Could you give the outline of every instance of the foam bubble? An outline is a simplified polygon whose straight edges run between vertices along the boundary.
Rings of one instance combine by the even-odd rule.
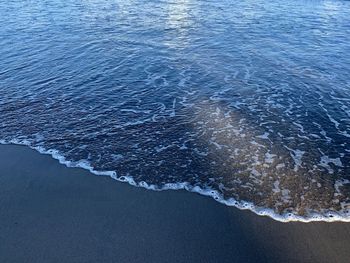
[[[68,167],[75,167],[85,169],[96,175],[109,176],[114,179],[121,182],[126,182],[133,186],[145,188],[149,190],[159,191],[166,190],[185,190],[207,196],[211,197],[218,202],[228,206],[235,207],[242,210],[249,210],[260,216],[267,216],[277,221],[284,222],[292,222],[294,221],[307,223],[316,221],[333,222],[339,221],[344,222],[350,222],[349,210],[343,210],[339,212],[330,211],[324,214],[310,213],[305,216],[296,215],[292,213],[277,214],[272,209],[255,206],[252,202],[240,201],[233,198],[225,199],[223,197],[220,193],[215,190],[208,188],[203,188],[199,186],[191,186],[188,182],[172,183],[168,183],[161,187],[147,183],[143,181],[136,183],[132,176],[122,176],[118,177],[116,171],[98,171],[93,168],[87,160],[83,160],[76,162],[72,162],[68,160],[55,149],[45,149],[39,146],[32,146],[28,140],[18,140],[14,139],[8,141],[4,140],[0,140],[0,144],[14,144],[27,146],[37,151],[42,154],[47,154],[52,156],[52,157]],[[344,184],[348,183],[348,181],[338,181],[338,187]],[[289,191],[285,189],[283,190],[286,198],[288,197]]]

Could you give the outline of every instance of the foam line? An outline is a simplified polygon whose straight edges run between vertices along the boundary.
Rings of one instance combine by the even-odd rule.
[[[37,147],[32,146],[28,140],[18,140],[14,139],[8,141],[0,140],[0,144],[8,145],[12,144],[19,145],[25,145],[37,151],[42,154],[47,154],[52,156],[52,157],[68,167],[73,167],[85,169],[96,175],[109,176],[114,179],[121,182],[125,182],[133,186],[146,188],[146,189],[155,191],[172,190],[185,190],[207,196],[211,197],[218,202],[228,206],[236,207],[241,210],[249,210],[260,216],[267,216],[277,221],[285,223],[290,222],[301,222],[305,223],[321,221],[324,222],[350,222],[350,215],[345,212],[329,212],[325,215],[315,213],[311,213],[304,217],[290,213],[280,214],[275,213],[272,209],[255,206],[253,203],[244,201],[238,201],[232,198],[224,199],[222,195],[215,190],[209,189],[204,189],[198,186],[191,186],[188,182],[174,183],[170,183],[166,184],[162,187],[147,183],[143,181],[136,183],[134,179],[130,176],[122,176],[118,177],[116,171],[98,171],[93,168],[90,163],[85,160],[76,162],[69,161],[56,150],[52,149],[47,150],[42,147],[37,146]]]

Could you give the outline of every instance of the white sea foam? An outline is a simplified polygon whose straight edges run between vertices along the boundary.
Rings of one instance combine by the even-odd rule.
[[[343,167],[343,165],[340,159],[341,158],[330,158],[329,156],[325,155],[323,155],[320,160],[319,165],[327,169],[330,174],[332,174],[335,172],[329,164],[334,164],[334,165],[339,167]]]
[[[274,187],[272,190],[274,193],[279,193],[281,191],[280,186],[279,188],[280,182],[278,181],[276,181],[273,183]]]
[[[172,108],[171,112],[169,116],[171,117],[175,117],[176,115],[176,98],[174,98],[172,106]]]
[[[294,161],[295,165],[294,166],[294,171],[298,171],[299,168],[302,167],[302,158],[305,152],[298,149],[295,150],[290,148],[286,146],[283,146],[290,151],[291,156]]]
[[[269,133],[267,132],[264,133],[264,134],[256,136],[258,138],[265,139],[269,139],[268,135],[269,137]]]
[[[272,154],[269,152],[265,154],[265,163],[272,164],[274,162],[274,158],[278,155],[275,154]]]
[[[8,141],[0,140],[0,144],[8,144],[25,145],[37,151],[42,154],[47,154],[52,156],[52,157],[68,167],[75,167],[85,169],[96,175],[109,176],[114,179],[121,182],[126,182],[133,186],[145,188],[149,190],[159,191],[166,190],[185,190],[207,196],[211,197],[218,202],[226,205],[235,207],[242,210],[249,210],[260,216],[267,216],[277,221],[284,222],[291,222],[296,221],[305,223],[318,221],[331,222],[335,222],[339,221],[344,222],[350,222],[350,211],[346,210],[339,212],[328,211],[325,215],[316,213],[309,213],[305,217],[291,213],[280,214],[276,214],[272,209],[255,206],[253,203],[244,201],[238,201],[233,198],[225,199],[223,197],[218,191],[207,188],[202,188],[198,186],[192,186],[189,182],[169,183],[161,187],[142,181],[138,183],[134,180],[132,176],[121,176],[119,177],[115,171],[98,171],[94,169],[88,161],[84,160],[73,162],[68,160],[55,149],[45,149],[42,147],[33,147],[29,140],[18,140],[14,139]],[[350,182],[347,180],[345,181],[337,181],[336,184],[338,190],[340,186]],[[289,191],[285,189],[282,190],[283,195],[287,200],[289,196]],[[274,188],[280,190],[279,185],[275,181]]]

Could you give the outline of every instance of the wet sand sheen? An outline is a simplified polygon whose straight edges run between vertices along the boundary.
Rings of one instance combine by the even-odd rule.
[[[95,176],[84,170],[75,168],[68,168],[46,155],[42,155],[26,147],[10,145],[0,145],[0,262],[346,262],[350,257],[350,223],[280,223],[266,217],[260,217],[248,211],[243,211],[222,205],[209,198],[184,191],[170,191],[156,192],[130,186],[106,177]]]

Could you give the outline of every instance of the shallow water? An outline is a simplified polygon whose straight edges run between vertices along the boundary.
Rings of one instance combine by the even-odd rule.
[[[223,203],[249,209],[282,220],[350,220],[350,1],[195,1],[190,0],[140,1],[103,0],[81,1],[0,1],[0,139],[2,143],[21,143],[52,154],[71,166],[81,166],[96,171],[105,171],[117,179],[152,189],[182,188],[212,196]]]

